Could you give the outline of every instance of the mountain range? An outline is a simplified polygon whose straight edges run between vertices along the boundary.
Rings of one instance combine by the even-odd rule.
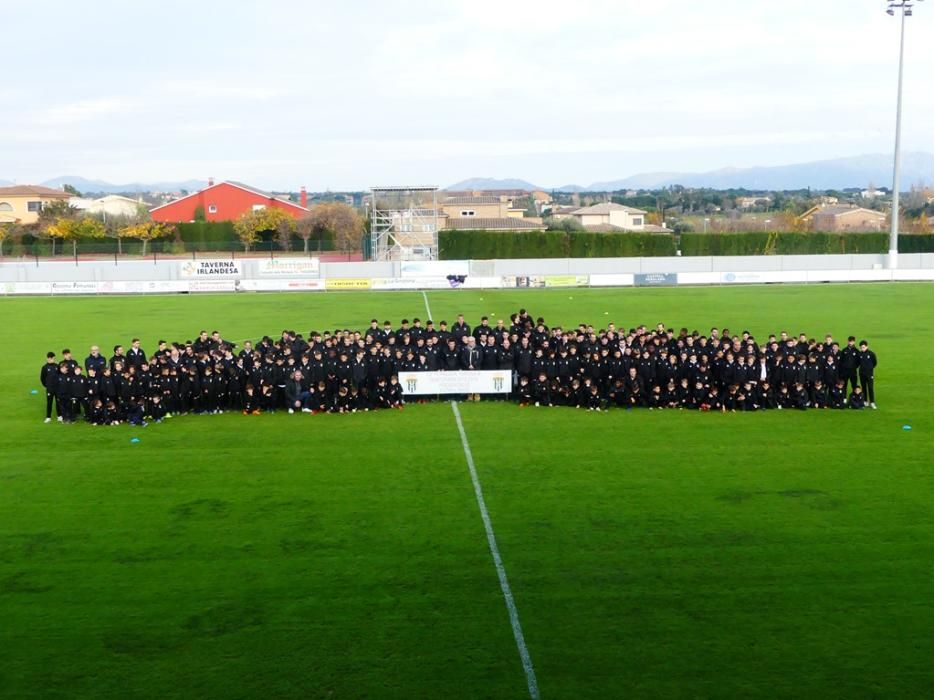
[[[171,182],[113,184],[105,181],[88,179],[80,176],[61,176],[38,183],[39,185],[56,189],[60,189],[67,183],[83,193],[104,193],[108,194],[150,192],[172,192],[182,190],[195,191],[205,187],[208,182],[201,180],[192,180]],[[10,186],[16,183],[0,179],[0,186]]]
[[[557,187],[543,187],[518,179],[473,178],[459,182],[446,188],[454,190],[517,189],[572,192],[593,191],[611,191],[633,189],[654,189],[677,185],[688,187],[717,189],[790,190],[810,188],[818,190],[827,190],[869,186],[890,186],[892,176],[892,156],[888,154],[871,154],[852,157],[779,166],[740,168],[726,168],[702,173],[662,172],[641,173],[616,180],[595,182],[588,186],[568,185]],[[901,176],[904,190],[914,183],[934,183],[934,155],[923,152],[903,153]]]
[[[727,168],[697,173],[660,171],[637,174],[615,180],[595,182],[586,186],[568,184],[556,187],[547,187],[517,178],[498,179],[483,177],[470,178],[448,186],[445,190],[474,190],[513,189],[573,192],[654,189],[677,185],[696,188],[766,190],[792,190],[810,188],[817,190],[829,190],[855,187],[890,186],[892,174],[892,159],[890,154],[870,154],[859,156],[786,165],[742,168]],[[196,180],[117,184],[76,176],[60,176],[38,184],[59,189],[67,183],[83,193],[129,193],[184,190],[195,191],[206,187],[206,180]],[[904,153],[902,160],[902,187],[906,190],[915,183],[934,184],[934,154],[923,152]],[[15,184],[0,178],[0,187]]]
[[[44,186],[56,188],[60,188],[66,184],[71,185],[81,192],[125,193],[148,192],[170,192],[182,190],[195,191],[202,189],[207,186],[207,180],[167,181],[169,182],[114,184],[103,181],[87,179],[79,176],[62,176],[40,183]]]

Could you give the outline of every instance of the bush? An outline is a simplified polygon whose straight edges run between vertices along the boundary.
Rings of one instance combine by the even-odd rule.
[[[208,222],[204,221],[177,224],[177,236],[185,245],[188,250],[195,251],[229,250],[240,243],[233,228],[233,222],[227,221]]]
[[[888,234],[881,233],[771,232],[748,232],[744,233],[685,233],[681,235],[681,253],[686,256],[758,255],[852,254],[883,253],[887,251]],[[900,249],[901,243],[906,237],[900,236]]]
[[[673,238],[667,234],[621,233],[601,233],[557,230],[545,231],[488,231],[447,230],[439,232],[439,257],[446,260],[465,259],[563,258],[568,257],[629,257],[675,255],[675,246]]]

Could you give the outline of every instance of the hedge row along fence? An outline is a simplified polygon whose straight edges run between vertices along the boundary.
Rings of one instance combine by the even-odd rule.
[[[669,234],[609,233],[550,231],[524,231],[447,230],[439,232],[439,257],[443,260],[592,257],[641,257],[674,256],[676,251],[674,239]]]
[[[764,255],[829,254],[877,254],[887,252],[889,235],[884,233],[756,232],[742,233],[720,233],[710,234],[686,233],[681,235],[681,250],[683,256]],[[901,235],[899,242],[900,252],[934,252],[934,236]]]
[[[676,252],[676,237],[669,234],[568,232],[560,231],[488,231],[448,230],[439,232],[439,257],[444,260],[469,259],[559,258],[576,257],[641,257],[674,256]],[[781,233],[749,232],[735,233],[680,234],[680,247],[683,256],[833,254],[880,254],[888,251],[888,233]],[[904,234],[899,236],[899,252],[904,253],[934,253],[934,234]]]

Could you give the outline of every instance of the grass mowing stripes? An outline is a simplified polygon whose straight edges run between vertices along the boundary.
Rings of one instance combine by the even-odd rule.
[[[187,339],[203,327],[239,340],[294,329],[364,328],[371,320],[424,316],[421,293],[316,294],[0,300],[0,417],[0,695],[12,697],[520,697],[528,694],[449,405],[444,403],[385,413],[344,416],[190,416],[147,428],[42,425],[43,397],[30,395],[46,350],[70,346],[81,359],[92,342],[108,349],[138,334],[150,352],[158,339]],[[742,330],[866,335],[879,356],[877,412],[729,415],[637,411],[594,414],[568,409],[522,409],[492,402],[460,407],[543,697],[925,697],[934,685],[934,639],[932,430],[934,377],[926,358],[934,341],[932,286],[902,284],[673,289],[427,292],[434,319],[503,317],[522,306],[553,323],[664,323],[707,331],[714,324]]]

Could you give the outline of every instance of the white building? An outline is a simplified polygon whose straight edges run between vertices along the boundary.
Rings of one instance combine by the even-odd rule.
[[[603,203],[579,209],[571,213],[586,229],[610,231],[614,230],[665,233],[671,230],[660,226],[651,225],[646,223],[646,211],[614,203]]]
[[[98,199],[92,199],[72,197],[69,201],[69,205],[88,214],[101,214],[107,216],[132,218],[138,216],[141,205],[145,206],[141,201],[117,195],[108,195]]]

